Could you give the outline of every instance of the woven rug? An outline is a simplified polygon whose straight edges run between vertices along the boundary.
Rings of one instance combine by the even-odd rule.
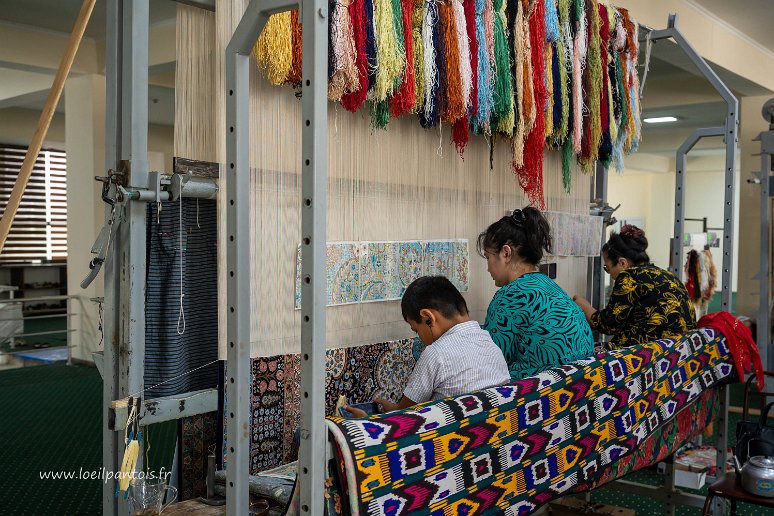
[[[549,501],[568,493],[582,491],[610,480],[621,473],[610,468],[633,453],[708,390],[736,377],[724,337],[710,329],[701,329],[675,339],[665,339],[634,347],[603,353],[507,385],[362,420],[327,419],[340,451],[349,507],[353,514],[528,514]],[[621,471],[637,469],[636,460]]]

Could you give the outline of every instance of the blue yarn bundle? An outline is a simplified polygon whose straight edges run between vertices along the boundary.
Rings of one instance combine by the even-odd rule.
[[[478,109],[474,119],[474,126],[477,132],[481,132],[481,129],[487,125],[490,119],[493,106],[493,96],[490,71],[491,68],[483,23],[483,13],[485,0],[476,0],[476,36],[479,43],[478,46],[477,80],[478,94]]]
[[[365,8],[366,42],[366,50],[368,69],[368,78],[369,90],[373,88],[376,80],[377,61],[376,54],[376,44],[374,22],[374,7],[373,0],[364,0]]]
[[[558,40],[560,36],[559,29],[559,25],[557,9],[555,2],[555,0],[545,0],[545,25],[547,42],[554,42]]]

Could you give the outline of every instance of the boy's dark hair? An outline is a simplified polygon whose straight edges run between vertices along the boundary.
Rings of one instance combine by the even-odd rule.
[[[509,245],[517,255],[530,264],[537,265],[542,260],[544,251],[548,253],[552,253],[552,242],[549,224],[539,210],[533,207],[527,207],[522,210],[517,209],[510,215],[504,217],[490,225],[487,230],[479,235],[477,242],[477,249],[480,256],[485,257],[485,250],[499,252],[504,245]]]
[[[465,315],[469,312],[465,301],[459,290],[444,276],[424,276],[413,281],[407,288],[401,300],[401,307],[402,315],[405,321],[421,322],[420,309],[435,309],[447,318],[451,318],[457,315]]]
[[[640,265],[649,263],[650,259],[646,251],[648,246],[648,242],[643,230],[635,226],[626,224],[619,233],[613,232],[609,238],[608,242],[603,245],[602,251],[610,261],[615,262],[621,258],[625,258],[634,265]]]

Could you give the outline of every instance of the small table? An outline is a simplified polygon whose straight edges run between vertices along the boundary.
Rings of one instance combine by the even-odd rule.
[[[774,498],[768,498],[757,496],[745,490],[741,484],[741,478],[734,473],[728,473],[708,487],[708,495],[705,502],[702,514],[706,516],[711,514],[712,504],[715,497],[725,498],[731,501],[731,516],[736,516],[736,506],[737,502],[743,502],[765,507],[774,508]]]

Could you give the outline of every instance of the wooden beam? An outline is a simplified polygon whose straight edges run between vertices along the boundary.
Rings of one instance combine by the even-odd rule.
[[[35,131],[10,197],[0,220],[0,252],[3,249],[22,197],[30,178],[36,161],[49,127],[80,44],[95,4],[96,0],[84,0],[83,4],[61,60],[52,86],[41,114]]]

